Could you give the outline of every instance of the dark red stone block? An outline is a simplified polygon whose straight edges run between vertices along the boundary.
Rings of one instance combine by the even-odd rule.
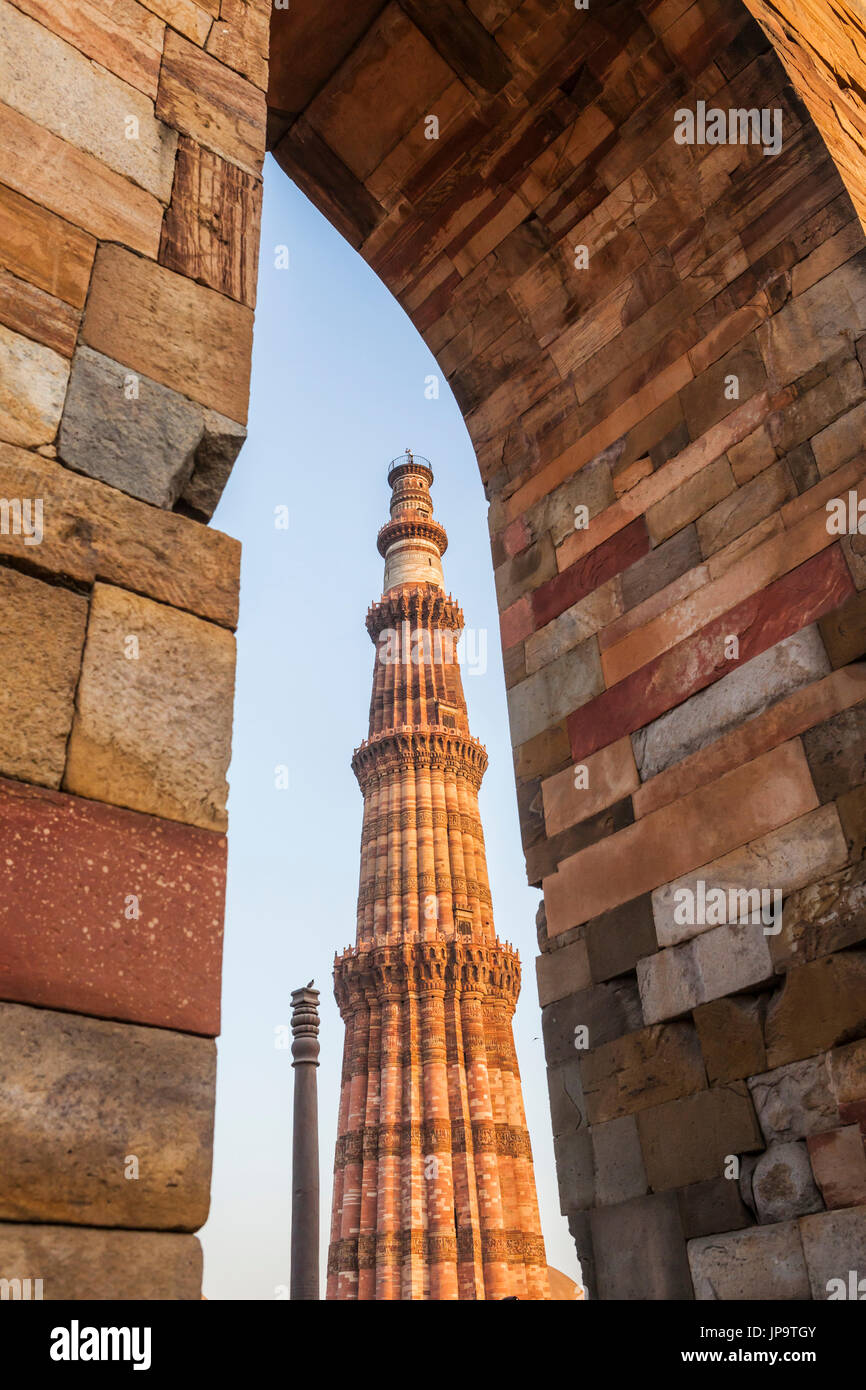
[[[567,725],[573,757],[576,761],[645,725],[772,646],[840,606],[855,590],[839,546],[832,546],[741,603],[569,715]],[[725,638],[732,634],[739,637],[739,658],[725,658]]]
[[[0,999],[212,1036],[219,1033],[222,941],[225,884],[226,838],[221,834],[0,778]]]
[[[644,556],[651,547],[644,519],[638,516],[634,521],[578,560],[564,571],[539,586],[531,595],[535,628],[540,628],[610,579]]]

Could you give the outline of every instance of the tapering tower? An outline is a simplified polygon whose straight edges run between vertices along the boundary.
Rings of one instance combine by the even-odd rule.
[[[549,1291],[531,1153],[511,1024],[520,984],[519,956],[495,935],[477,795],[488,758],[469,728],[456,649],[463,626],[462,612],[444,588],[442,561],[448,536],[432,515],[430,464],[408,452],[390,465],[391,519],[379,532],[378,547],[385,560],[383,596],[367,613],[367,628],[376,650],[368,737],[355,752],[352,764],[364,797],[356,943],[335,959],[335,993],[346,1028],[327,1285],[328,1299],[399,1300],[548,1299]]]

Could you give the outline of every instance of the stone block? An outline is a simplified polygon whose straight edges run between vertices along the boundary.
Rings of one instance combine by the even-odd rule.
[[[590,1219],[598,1295],[602,1299],[633,1300],[669,1300],[692,1299],[693,1293],[676,1193],[646,1195],[614,1206],[598,1207],[590,1213]]]
[[[157,198],[111,170],[94,157],[83,152],[7,106],[0,106],[0,181],[100,240],[117,240],[145,255],[156,256],[158,248],[164,208]]]
[[[73,355],[81,312],[24,280],[7,272],[0,263],[0,321],[6,328],[50,349],[67,358]]]
[[[733,669],[716,682],[632,735],[632,741],[641,778],[644,782],[717,740],[747,720],[757,716],[775,702],[828,674],[830,666],[817,628],[813,625],[804,628],[779,642],[743,665]]]
[[[87,797],[212,830],[223,830],[226,824],[227,771],[230,755],[235,652],[234,638],[222,628],[109,585],[95,585],[63,789]]]
[[[723,1176],[728,1155],[762,1149],[763,1142],[751,1098],[744,1082],[735,1082],[641,1110],[637,1117],[637,1125],[647,1176],[652,1190],[661,1191]]]
[[[576,1053],[574,1058],[554,1067],[548,1067],[547,1072],[548,1091],[553,1131],[555,1135],[568,1134],[587,1129],[586,1106],[578,1061]]]
[[[700,1301],[806,1301],[810,1299],[810,1285],[797,1221],[791,1221],[772,1226],[759,1227],[689,1240],[688,1256],[696,1299]]]
[[[760,1000],[752,997],[720,998],[702,1005],[694,1010],[694,1020],[698,1033],[709,1080],[712,1085],[738,1080],[763,1072],[767,1068],[762,1028],[763,1010]]]
[[[866,425],[866,402],[861,402],[841,416],[812,438],[811,445],[820,475],[827,476],[854,457],[862,452],[864,432]]]
[[[848,848],[835,805],[822,806],[713,862],[658,889],[651,895],[657,939],[662,946],[675,944],[709,931],[714,922],[681,921],[683,916],[697,916],[698,895],[720,890],[727,895],[724,912],[731,920],[751,923],[770,936],[779,924],[773,917],[776,891],[784,897],[847,864]],[[701,915],[713,917],[712,899]],[[744,895],[766,892],[764,899]]]
[[[622,613],[622,605],[619,593],[618,577],[608,581],[527,637],[525,647],[526,670],[529,674],[537,671],[598,632]]]
[[[216,1058],[214,1041],[161,1029],[140,1027],[4,1003],[0,1012],[0,1221],[29,1221],[156,1230],[196,1231],[208,1216]],[[138,1159],[138,1179],[127,1179],[131,1158]]]
[[[44,786],[58,787],[62,778],[87,619],[87,599],[6,568],[0,568],[0,667],[4,672],[0,696],[0,773]]]
[[[70,467],[153,505],[169,509],[182,497],[187,502],[193,497],[199,504],[195,510],[210,516],[246,435],[244,428],[149,378],[132,373],[126,367],[84,346],[75,355],[58,441],[59,457]],[[130,399],[129,382],[134,384],[134,395]]]
[[[589,1216],[587,1212],[569,1210],[567,1214],[569,1231],[574,1241],[582,1280],[587,1297],[591,1299],[597,1297],[597,1284],[595,1272],[595,1265]]]
[[[643,1022],[637,988],[633,980],[623,979],[591,986],[548,1005],[542,1010],[542,1023],[547,1061],[550,1066],[568,1060],[577,1052],[583,1052],[587,1046],[593,1050],[641,1027]],[[583,1043],[583,1033],[576,1035],[577,1028],[587,1030],[588,1040]],[[582,1043],[580,1048],[575,1047],[578,1040]]]
[[[737,1182],[724,1178],[714,1178],[688,1185],[677,1192],[683,1229],[687,1240],[721,1231],[725,1232],[752,1226],[754,1218],[742,1200]]]
[[[594,1125],[703,1090],[706,1086],[706,1076],[696,1031],[691,1023],[677,1022],[672,1024],[651,1026],[627,1035],[588,1053],[581,1059],[581,1075],[589,1122]]]
[[[166,34],[156,113],[165,122],[209,150],[254,175],[260,174],[265,145],[266,102],[262,91],[169,28]]]
[[[636,1122],[634,1116],[624,1116],[592,1127],[591,1132],[595,1174],[595,1203],[600,1206],[613,1205],[647,1194],[649,1188],[643,1161]]]
[[[565,1214],[570,1210],[587,1210],[593,1205],[594,1199],[592,1150],[589,1131],[573,1129],[554,1135],[554,1151],[561,1213]]]
[[[12,444],[33,447],[53,442],[60,420],[69,376],[70,366],[68,359],[52,349],[0,324],[0,439]]]
[[[833,1291],[839,1297],[839,1285],[828,1287],[831,1280],[841,1281],[850,1298],[850,1271],[856,1271],[861,1281],[866,1267],[866,1205],[855,1208],[821,1213],[802,1218],[799,1222],[800,1231],[813,1299],[826,1300]]]
[[[770,947],[778,973],[855,944],[866,939],[866,862],[857,862],[793,894],[784,905],[781,934],[770,939]]]
[[[657,947],[649,895],[635,899],[593,919],[586,925],[586,941],[592,979],[598,982],[631,972],[640,958],[655,951]]]
[[[836,417],[845,412],[866,396],[863,374],[858,361],[854,359],[842,363],[838,369],[795,398],[768,418],[767,426],[772,442],[778,451],[786,454],[808,441]]]
[[[804,747],[818,794],[822,802],[829,801],[866,782],[866,704],[861,703],[840,713],[810,730],[804,736]]]
[[[571,710],[591,699],[604,688],[596,639],[590,638],[508,691],[508,704],[512,746],[517,747],[557,723]]]
[[[771,551],[757,559],[747,555],[744,570],[736,575],[736,588],[753,587],[749,596],[700,626],[700,605],[690,597],[688,611],[678,606],[674,618],[657,619],[666,633],[664,648],[659,652],[659,636],[643,628],[638,645],[660,653],[653,656],[631,650],[626,654],[632,672],[569,716],[567,723],[573,757],[577,762],[603,746],[650,723],[700,691],[716,683],[724,675],[817,620],[840,609],[854,589],[842,552],[830,545],[819,518],[807,519],[800,548],[814,553],[802,563],[792,566],[790,532],[767,541]],[[604,652],[604,670],[624,662],[623,647],[633,645],[629,639]],[[757,574],[771,573],[786,564],[792,567],[779,579],[762,586],[756,584]],[[730,635],[738,637],[739,657],[726,660],[725,643]],[[733,569],[719,583],[727,584]]]
[[[706,465],[698,474],[675,489],[667,496],[649,508],[645,518],[654,545],[658,545],[711,509],[714,505],[734,491],[736,487],[727,457],[723,456]]]
[[[221,0],[219,20],[213,24],[206,45],[206,50],[228,66],[246,76],[257,86],[266,91],[268,84],[268,61],[271,5],[251,3],[246,0]]]
[[[107,357],[242,424],[246,424],[252,339],[252,310],[151,261],[144,260],[115,245],[104,245],[97,251],[91,288],[82,328],[82,342]]]
[[[637,818],[671,802],[804,731],[822,718],[826,718],[866,696],[866,665],[858,663],[805,686],[782,698],[762,713],[738,725],[718,739],[693,753],[643,784],[631,795]]]
[[[261,205],[261,181],[183,136],[179,141],[174,185],[163,228],[159,259],[163,265],[253,308],[255,304]]]
[[[543,536],[534,544],[510,557],[493,571],[499,609],[504,612],[522,598],[526,598],[531,609],[531,590],[556,573],[556,562],[552,544],[548,536]],[[538,625],[533,622],[528,630]],[[520,636],[526,635],[522,628]]]
[[[171,192],[177,133],[154,116],[153,104],[147,97],[85,56],[73,46],[5,0],[0,3],[0,88],[9,107],[102,163],[167,204]]]
[[[221,964],[226,852],[225,838],[210,832],[7,781],[0,781],[0,818],[5,853],[0,867],[0,995],[7,1000],[210,1035],[219,1033]]]
[[[866,254],[861,252],[808,290],[791,301],[757,330],[770,381],[776,389],[804,375],[817,365],[834,357],[846,343],[852,344],[866,329]]]
[[[93,237],[8,187],[0,186],[0,261],[10,272],[69,304],[81,309],[85,303],[96,245]]]
[[[691,437],[697,439],[716,423],[736,408],[737,400],[730,400],[730,393],[727,389],[729,378],[733,376],[737,379],[738,400],[745,403],[766,387],[767,377],[761,355],[754,337],[750,337],[712,364],[684,388],[680,395],[684,413]]]
[[[625,738],[592,755],[585,764],[585,771],[578,774],[576,767],[570,766],[542,783],[545,829],[549,836],[555,835],[565,828],[589,818],[632,792],[640,784],[630,741]]]
[[[619,574],[649,550],[649,540],[643,520],[637,517],[633,522],[558,574],[541,584],[531,595],[535,628],[539,629],[595,591],[599,586]]]
[[[806,1145],[803,1141],[773,1143],[758,1159],[752,1175],[752,1194],[759,1220],[763,1225],[788,1221],[823,1209],[823,1200],[814,1181]]]
[[[201,5],[192,0],[143,0],[147,8],[160,17],[171,27],[198,45],[204,45],[212,26],[212,20],[219,15],[219,0],[202,0]]]
[[[40,546],[29,546],[25,536],[0,533],[0,554],[16,563],[23,562],[44,574],[90,587],[98,577],[232,628],[237,622],[240,546],[233,538],[181,516],[158,511],[99,482],[80,476],[42,456],[0,444],[0,497],[42,499],[48,523]]]
[[[866,1205],[866,1140],[859,1124],[853,1124],[813,1136],[807,1140],[810,1161],[815,1179],[821,1191],[826,1207],[832,1209]]]
[[[672,804],[668,805],[560,862],[558,872],[543,880],[549,935],[553,936],[699,867],[815,808],[817,800],[800,742],[794,739]]]
[[[819,627],[831,665],[835,668],[847,665],[863,656],[866,651],[866,593],[861,592],[839,605],[820,620]]]
[[[768,1144],[804,1138],[833,1128],[839,1121],[838,1102],[833,1092],[827,1058],[820,1056],[783,1066],[749,1078],[748,1083],[763,1134]]]
[[[624,570],[621,577],[623,605],[628,610],[645,601],[700,563],[701,555],[695,526],[687,526]]]
[[[827,1059],[827,1063],[833,1095],[838,1103],[840,1114],[843,1120],[853,1119],[855,1110],[866,1102],[866,1040],[861,1040],[833,1050]]]
[[[697,531],[701,546],[702,555],[706,557],[719,551],[767,517],[772,515],[788,500],[797,495],[797,487],[785,462],[774,463],[707,511],[697,521]]]
[[[0,1225],[0,1278],[41,1278],[44,1301],[74,1302],[96,1300],[122,1301],[181,1300],[201,1300],[202,1250],[195,1236],[168,1232],[129,1231],[47,1224],[21,1224],[3,1221]]]
[[[536,971],[539,1003],[542,1008],[588,987],[592,983],[585,939],[579,939],[557,950],[543,953],[536,958]]]
[[[816,960],[788,971],[781,989],[769,1003],[765,1029],[768,1062],[771,1068],[809,1057],[838,1045],[866,1031],[866,951],[849,951]]]

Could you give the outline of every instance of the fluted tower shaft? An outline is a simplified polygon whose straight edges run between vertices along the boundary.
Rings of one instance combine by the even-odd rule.
[[[368,737],[352,757],[364,800],[356,942],[334,960],[335,993],[346,1028],[327,1283],[328,1299],[547,1299],[550,1291],[511,1022],[520,986],[519,957],[496,938],[477,793],[488,761],[484,748],[470,733],[457,653],[464,616],[444,587],[442,560],[448,536],[432,515],[430,465],[408,453],[390,465],[391,519],[379,532],[378,547],[386,562],[383,595],[366,616],[375,654]]]

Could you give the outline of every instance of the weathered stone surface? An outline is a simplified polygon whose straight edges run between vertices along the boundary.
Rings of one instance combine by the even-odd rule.
[[[740,909],[739,921],[749,921],[763,931],[762,923],[773,932],[778,923],[771,917],[773,894],[778,891],[784,897],[844,866],[848,858],[847,844],[835,805],[818,808],[749,844],[655,891],[652,896],[656,933],[660,945],[672,945],[708,931],[714,923],[683,922],[676,919],[684,915],[682,893],[697,894],[698,881],[705,883],[705,893],[721,888],[728,896],[728,908]],[[768,891],[764,917],[756,900],[742,897],[742,893]],[[733,891],[741,894],[734,905],[731,898]]]
[[[543,880],[549,935],[553,936],[714,859],[815,808],[817,800],[800,742],[794,739],[668,806],[560,862],[558,872]]]
[[[6,568],[0,568],[0,667],[4,672],[0,693],[0,773],[49,787],[58,787],[62,778],[87,619],[87,599]]]
[[[828,1130],[838,1123],[838,1103],[831,1086],[827,1057],[819,1056],[777,1068],[770,1072],[752,1076],[748,1083],[764,1136],[768,1144],[803,1138]]]
[[[541,1013],[547,1061],[551,1065],[570,1059],[576,1050],[576,1029],[587,1029],[588,1039],[581,1047],[597,1048],[641,1027],[643,1023],[637,989],[633,981],[623,980],[592,986],[546,1006]]]
[[[830,1053],[827,1062],[833,1094],[838,1102],[840,1115],[843,1120],[866,1119],[866,1112],[863,1105],[866,1100],[866,1040],[862,1040],[834,1050]]]
[[[535,629],[542,627],[589,595],[601,585],[620,573],[647,552],[649,545],[645,524],[638,519],[567,568],[535,589],[531,596]]]
[[[646,781],[737,727],[748,718],[754,718],[776,701],[828,674],[830,666],[817,628],[813,625],[791,635],[743,665],[732,670],[716,682],[631,736],[642,781]]]
[[[266,107],[263,93],[246,80],[170,29],[166,33],[156,112],[165,123],[254,175],[259,175],[264,154]]]
[[[773,966],[766,940],[761,933],[761,928],[750,925],[721,925],[679,946],[666,948],[638,962],[637,973],[644,1019],[648,1023],[654,1023],[687,1013],[700,1004],[766,981],[773,976]]]
[[[648,1186],[636,1123],[633,1116],[625,1116],[592,1127],[591,1132],[595,1173],[595,1201],[599,1206],[614,1205],[648,1193]]]
[[[4,1221],[37,1221],[161,1230],[196,1230],[206,1218],[209,1200],[215,1076],[215,1043],[167,1030],[108,1022],[7,1003],[0,1005],[0,1148],[0,1217]],[[138,1180],[124,1176],[131,1156],[138,1158]]]
[[[74,723],[69,743],[64,789],[76,794],[213,830],[225,829],[226,771],[229,764],[235,655],[234,638],[222,628],[119,589],[98,583],[94,588]]]
[[[633,970],[639,958],[654,952],[657,946],[649,896],[645,895],[599,916],[588,923],[586,929],[586,939],[591,973],[594,981],[603,981]]]
[[[198,4],[193,0],[142,0],[146,8],[162,18],[172,28],[199,45],[204,45],[212,26],[212,21],[219,13],[219,0],[203,0],[202,4]]]
[[[721,1084],[751,1076],[764,1071],[766,1067],[766,1056],[763,1039],[762,1023],[763,1011],[759,1000],[747,997],[718,998],[693,1010],[697,1029],[710,1084]]]
[[[0,1268],[7,1279],[42,1277],[45,1301],[123,1300],[201,1300],[202,1252],[197,1237],[177,1233],[114,1230],[46,1224],[21,1224],[5,1221],[0,1224]]]
[[[527,637],[525,647],[526,669],[529,674],[535,672],[599,631],[621,614],[622,608],[617,577],[596,589],[538,630]]]
[[[244,428],[168,388],[84,346],[75,355],[58,441],[59,457],[69,466],[155,506],[172,508],[181,496],[199,501],[198,511],[210,516],[246,434]]]
[[[572,1127],[554,1133],[554,1149],[560,1198],[560,1209],[564,1215],[567,1210],[586,1210],[593,1205],[595,1197],[592,1149],[589,1130]]]
[[[82,341],[98,352],[241,423],[247,422],[252,325],[251,310],[150,261],[132,255],[120,247],[109,245],[98,250],[82,331]]]
[[[87,59],[81,52],[4,0],[0,4],[0,88],[8,105],[43,128],[74,145],[167,204],[171,193],[177,133],[154,117],[153,103],[131,86]]]
[[[728,1301],[732,1300],[803,1301],[810,1299],[810,1286],[797,1221],[703,1237],[688,1242],[688,1256],[696,1300]]]
[[[581,1072],[588,1119],[593,1125],[702,1090],[706,1085],[706,1076],[696,1032],[691,1024],[683,1022],[664,1025],[655,1025],[627,1035],[588,1053],[581,1059]]]
[[[862,451],[864,431],[866,424],[866,402],[862,402],[813,437],[811,444],[820,475],[826,476]]]
[[[859,592],[820,620],[819,627],[831,664],[836,669],[862,657],[866,651],[866,594]]]
[[[0,781],[0,817],[4,854],[0,867],[0,997],[12,1001],[210,1035],[219,1033],[221,964],[226,845],[221,835],[8,781]]]
[[[852,342],[866,330],[866,256],[862,251],[818,283],[794,299],[757,330],[769,378],[778,387],[802,376],[821,361],[832,358],[845,341]]]
[[[631,795],[637,818],[672,801],[809,728],[820,719],[829,717],[866,696],[866,665],[858,663],[798,689],[781,699],[764,712],[745,722],[642,785]]]
[[[26,280],[51,295],[79,308],[85,303],[96,245],[93,237],[8,187],[0,185],[0,264],[13,274]]]
[[[178,146],[175,180],[163,228],[159,260],[164,265],[251,307],[255,305],[261,205],[261,181],[187,138],[181,137]]]
[[[803,741],[816,789],[822,801],[829,801],[866,782],[866,704],[861,704],[844,711],[807,732]]]
[[[703,514],[734,491],[735,484],[727,458],[723,456],[709,464],[694,477],[689,479],[646,512],[647,523],[654,545],[658,545]]]
[[[81,312],[24,280],[7,272],[0,267],[0,324],[66,357],[71,357],[75,346]]]
[[[796,632],[840,608],[854,590],[842,552],[831,546],[821,517],[805,518],[803,548],[819,550],[810,559],[792,568],[791,531],[765,543],[786,558],[774,558],[770,570],[784,564],[789,571],[763,589],[756,583],[756,572],[767,568],[767,557],[746,556],[747,573],[736,576],[738,587],[752,587],[750,596],[700,627],[701,605],[689,598],[687,611],[680,607],[674,618],[663,622],[664,639],[646,629],[639,635],[641,648],[664,649],[656,656],[630,650],[627,660],[632,672],[574,712],[567,721],[573,756],[578,761],[610,742],[649,723],[730,672]],[[603,652],[603,665],[607,674],[615,659],[622,666],[622,648],[633,643],[628,639]],[[724,645],[732,635],[738,639],[739,657],[727,660]],[[728,580],[732,569],[719,582]]]
[[[857,943],[866,939],[866,863],[858,862],[791,895],[784,905],[781,934],[770,939],[770,947],[778,973]]]
[[[847,1291],[850,1287],[849,1271],[854,1269],[862,1280],[862,1272],[866,1265],[866,1207],[862,1206],[842,1211],[820,1213],[802,1218],[799,1223],[800,1231],[813,1299],[828,1299],[828,1282],[834,1279],[843,1281]]]
[[[577,769],[570,767],[542,783],[545,827],[549,837],[570,826],[584,820],[631,793],[638,785],[639,781],[630,740],[625,738],[593,755],[585,763],[585,774],[577,775]]]
[[[15,6],[67,41],[93,61],[151,97],[156,95],[164,32],[163,23],[135,0],[126,0],[122,3],[101,3],[97,0],[79,0],[73,11],[61,0],[20,0]]]
[[[785,461],[772,465],[708,510],[697,521],[697,530],[703,556],[714,554],[776,511],[784,502],[797,495],[797,487]]]
[[[782,989],[769,1003],[765,1031],[768,1062],[772,1068],[805,1058],[840,1044],[866,1031],[866,951],[850,951],[820,959],[788,971]]]
[[[0,106],[0,181],[99,239],[117,240],[145,255],[157,255],[164,208],[157,198],[108,168],[96,158],[78,149],[8,106]]]
[[[547,1068],[548,1091],[553,1132],[557,1135],[570,1134],[577,1130],[587,1130],[586,1105],[580,1074],[579,1063],[576,1052],[573,1058],[558,1066]]]
[[[630,609],[643,602],[678,578],[700,562],[701,555],[696,531],[693,526],[687,526],[624,570],[621,577],[623,602],[626,609]]]
[[[90,586],[97,577],[147,594],[153,598],[232,628],[237,622],[240,546],[235,539],[180,516],[159,512],[101,483],[79,476],[40,455],[0,444],[0,498],[43,498],[46,535],[39,546],[26,545],[26,536],[0,533],[0,554],[48,573]]]
[[[16,445],[35,446],[49,443],[54,439],[60,419],[70,369],[68,360],[51,349],[0,325],[0,439]]]
[[[592,1211],[590,1216],[598,1296],[603,1299],[654,1300],[691,1299],[693,1295],[686,1254],[686,1246],[675,1193],[646,1195],[614,1206],[602,1206]],[[634,1258],[635,1249],[642,1252],[640,1260]]]
[[[588,987],[591,982],[591,978],[586,943],[582,938],[557,950],[543,953],[536,958],[536,969],[539,1003],[542,1007]]]
[[[595,638],[590,638],[508,691],[508,704],[512,743],[516,747],[532,738],[560,720],[578,705],[589,700],[604,688]]]
[[[643,1110],[637,1116],[637,1125],[647,1176],[652,1190],[660,1191],[724,1176],[726,1155],[763,1148],[763,1142],[750,1096],[744,1082],[735,1082]]]
[[[866,1204],[866,1141],[860,1125],[852,1124],[841,1128],[813,1136],[807,1141],[812,1170],[827,1207],[833,1209]]]
[[[814,1181],[805,1142],[789,1141],[771,1145],[758,1159],[752,1175],[752,1192],[759,1220],[763,1224],[788,1221],[823,1209],[823,1201]]]
[[[725,1178],[713,1178],[681,1188],[677,1193],[684,1233],[688,1240],[719,1231],[730,1231],[753,1225],[754,1218],[742,1200],[737,1183]]]

